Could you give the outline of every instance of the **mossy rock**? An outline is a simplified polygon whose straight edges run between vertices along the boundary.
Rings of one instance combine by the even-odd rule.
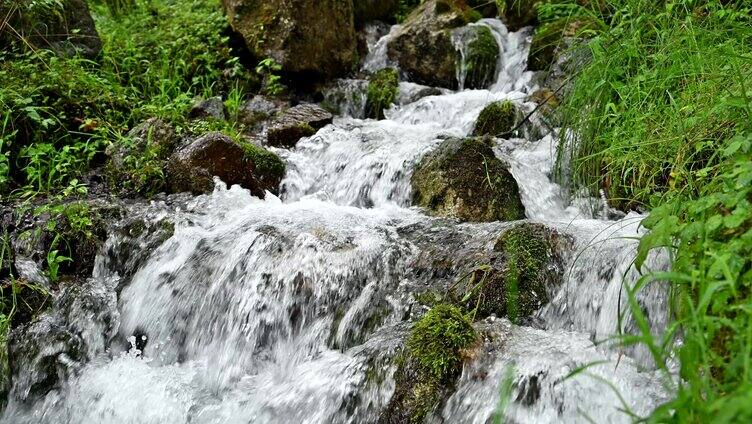
[[[421,423],[451,395],[462,368],[463,361],[470,356],[470,352],[476,344],[478,336],[467,316],[458,307],[448,304],[439,304],[434,307],[413,326],[407,344],[407,348],[399,360],[399,365],[395,377],[395,391],[389,404],[377,421],[382,424],[411,423]]]
[[[468,222],[511,221],[525,218],[525,211],[520,198],[518,185],[506,167],[495,155],[491,147],[492,139],[469,138],[463,139],[452,138],[443,142],[436,150],[425,157],[415,170],[412,177],[413,197],[414,204],[424,207],[432,214],[453,217]]]
[[[521,114],[517,107],[510,101],[506,100],[491,103],[482,110],[477,118],[473,132],[473,136],[505,136],[511,132],[517,124]]]
[[[392,38],[388,45],[388,57],[396,62],[409,81],[429,86],[457,89],[456,69],[460,58],[452,40],[453,30],[464,26],[481,18],[480,14],[471,8],[462,0],[428,0],[415,9],[406,19],[402,27]]]
[[[274,153],[254,144],[247,143],[242,145],[245,154],[245,158],[253,164],[254,174],[261,190],[267,190],[274,194],[278,194],[280,184],[285,175],[286,169],[285,163]]]
[[[398,71],[393,68],[387,68],[379,71],[373,76],[369,82],[367,93],[367,101],[366,112],[368,116],[377,119],[384,119],[384,110],[394,103],[398,90],[399,78]]]
[[[541,224],[531,223],[522,223],[507,229],[498,239],[494,247],[495,254],[501,255],[501,267],[482,267],[473,272],[463,284],[459,293],[455,293],[455,298],[464,299],[463,306],[468,310],[474,310],[476,320],[492,315],[499,317],[507,317],[514,322],[520,322],[533,314],[549,301],[549,289],[559,285],[562,280],[562,260],[557,246],[562,238],[557,232]]]
[[[463,70],[466,76],[465,83],[465,88],[476,89],[480,89],[488,87],[495,80],[498,61],[500,53],[496,40],[488,27],[484,26],[470,27],[474,32],[474,37],[468,46]]]

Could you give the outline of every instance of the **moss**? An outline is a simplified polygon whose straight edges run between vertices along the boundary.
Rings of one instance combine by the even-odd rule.
[[[399,80],[398,70],[392,68],[387,68],[378,71],[369,82],[367,93],[367,115],[376,119],[384,119],[384,109],[388,108],[394,101],[397,95]]]
[[[485,107],[480,113],[476,121],[475,127],[473,131],[473,135],[478,136],[486,135],[497,136],[502,136],[509,133],[516,125],[519,113],[515,105],[509,100],[494,102]]]
[[[284,177],[286,169],[285,163],[274,153],[261,147],[255,145],[251,143],[241,143],[247,157],[254,165],[254,174],[264,190],[268,190],[274,193],[278,191],[279,185]]]
[[[423,372],[439,381],[443,381],[456,373],[462,362],[462,351],[472,345],[476,339],[476,334],[469,320],[458,307],[447,304],[440,304],[431,309],[413,328],[408,343],[409,353],[422,368]]]
[[[475,28],[475,38],[469,43],[467,55],[464,65],[466,77],[465,84],[467,88],[485,88],[490,83],[494,81],[499,57],[499,47],[489,28],[485,26],[479,26]]]
[[[455,296],[466,299],[463,305],[469,310],[474,310],[478,319],[492,315],[500,317],[508,317],[513,323],[530,316],[548,301],[547,284],[555,284],[561,277],[554,267],[553,273],[551,267],[559,259],[554,249],[554,243],[557,233],[540,224],[524,223],[513,226],[504,232],[495,243],[494,251],[503,254],[503,268],[499,269],[489,266],[480,268],[473,272],[465,285],[465,292]]]
[[[501,161],[495,155],[492,149],[490,140],[468,138],[466,139],[449,139],[422,160],[414,172],[411,181],[413,189],[413,202],[418,205],[437,215],[450,216],[469,222],[510,221],[525,218],[524,207],[521,202],[517,183]]]
[[[462,363],[477,340],[477,335],[469,320],[457,306],[446,304],[439,304],[433,308],[412,327],[405,352],[397,358],[398,369],[395,375],[395,393],[379,419],[379,423],[422,423],[451,393],[461,370]]]

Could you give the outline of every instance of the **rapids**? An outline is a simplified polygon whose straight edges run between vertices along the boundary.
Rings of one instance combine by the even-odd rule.
[[[57,366],[66,371],[62,387],[39,399],[24,401],[32,384],[14,384],[2,423],[374,423],[394,392],[395,355],[400,351],[413,318],[422,311],[414,299],[416,288],[436,284],[432,276],[415,272],[413,264],[427,246],[452,257],[455,249],[486,250],[506,223],[459,224],[451,220],[432,218],[411,206],[410,175],[415,164],[445,137],[468,135],[482,107],[495,100],[510,99],[529,112],[535,105],[525,100],[535,88],[532,73],[525,71],[530,31],[508,32],[500,21],[486,19],[477,24],[490,27],[502,53],[495,81],[488,90],[459,91],[427,96],[416,95],[423,87],[401,82],[399,100],[381,121],[363,119],[365,84],[354,79],[340,83],[350,102],[335,122],[290,150],[275,150],[288,164],[279,199],[270,194],[262,201],[237,186],[228,188],[218,180],[214,194],[132,207],[131,214],[153,225],[168,221],[175,231],[157,245],[140,236],[112,235],[98,258],[94,274],[85,289],[100,294],[95,314],[87,304],[50,317],[51,325],[84,327],[88,360]],[[496,154],[510,164],[530,220],[546,224],[573,239],[565,263],[564,284],[528,326],[515,326],[505,319],[488,318],[476,325],[497,336],[485,339],[480,353],[465,366],[455,392],[430,421],[452,423],[488,423],[508,385],[509,400],[504,411],[508,423],[631,422],[624,409],[644,416],[666,397],[663,377],[654,370],[648,353],[638,349],[621,350],[603,341],[618,333],[619,316],[627,310],[623,283],[633,284],[639,276],[631,265],[640,231],[640,215],[631,214],[617,222],[593,219],[603,211],[599,199],[580,198],[568,201],[551,178],[556,152],[553,132],[532,121],[536,128],[520,139],[496,140]],[[666,325],[665,294],[656,285],[640,293],[639,300],[656,332]],[[371,71],[387,66],[386,45],[393,30],[380,38],[372,35],[364,70]],[[127,274],[118,258],[140,256]],[[666,257],[651,257],[652,267],[666,268]],[[36,380],[38,369],[22,370],[28,383]],[[634,324],[625,315],[622,331],[634,331]],[[587,371],[568,375],[591,364]],[[103,334],[114,340],[106,345]]]

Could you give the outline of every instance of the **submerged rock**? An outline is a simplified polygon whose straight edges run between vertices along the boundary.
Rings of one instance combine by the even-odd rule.
[[[221,97],[218,96],[202,100],[193,105],[189,113],[189,119],[208,119],[223,120],[227,118],[227,110]]]
[[[494,102],[485,107],[480,113],[474,126],[473,135],[478,136],[502,136],[512,131],[519,120],[521,114],[517,107],[509,100]]]
[[[351,70],[356,59],[356,39],[352,1],[330,0],[302,0],[293,2],[288,0],[223,0],[222,5],[233,29],[242,35],[249,50],[257,59],[272,58],[280,65],[283,73],[304,77],[329,78],[344,75]]]
[[[393,68],[387,68],[379,71],[372,77],[369,83],[367,91],[367,102],[366,104],[367,116],[377,119],[384,119],[384,110],[394,103],[397,96],[399,81],[398,71]]]
[[[473,138],[459,139],[453,138],[445,141],[433,152],[427,155],[420,163],[412,175],[413,198],[414,204],[424,207],[434,214],[458,218],[463,221],[475,222],[496,221],[508,221],[524,219],[525,213],[520,197],[518,185],[505,165],[495,156],[490,144],[490,140]]]
[[[21,48],[50,49],[60,54],[70,56],[79,55],[92,59],[98,55],[102,48],[102,43],[85,0],[63,0],[56,2],[29,2],[25,0],[8,0],[0,3],[0,16],[2,16],[4,26],[11,27],[13,31],[0,30],[0,51],[7,45],[13,45]]]
[[[256,196],[263,197],[264,193],[254,175],[254,165],[246,156],[243,148],[224,134],[213,132],[200,137],[173,154],[167,167],[167,178],[169,187],[172,192],[188,192],[199,194],[211,192],[214,188],[214,176],[218,177],[224,182],[229,185],[237,184],[249,190]]]
[[[428,0],[411,13],[397,34],[393,37],[388,46],[388,54],[391,59],[398,63],[400,69],[408,76],[408,80],[421,84],[440,87],[457,88],[456,70],[459,59],[459,54],[455,48],[452,38],[452,29],[463,26],[480,18],[479,14],[470,8],[461,0]]]
[[[318,130],[333,122],[333,115],[325,109],[315,104],[302,104],[291,108],[282,113],[274,119],[269,125],[267,132],[267,140],[269,145],[277,147],[293,147],[301,138],[312,136]]]

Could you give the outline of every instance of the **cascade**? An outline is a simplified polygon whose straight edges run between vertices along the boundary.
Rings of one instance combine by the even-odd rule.
[[[411,204],[411,178],[413,167],[445,138],[468,136],[481,109],[490,102],[509,99],[528,112],[536,105],[525,100],[534,88],[531,72],[524,72],[530,34],[508,32],[500,21],[485,19],[478,23],[491,29],[501,51],[496,80],[487,90],[446,91],[424,97],[413,94],[426,87],[401,82],[399,99],[381,121],[362,119],[360,106],[350,108],[329,125],[289,150],[275,149],[288,165],[279,197],[256,198],[237,186],[227,187],[219,180],[213,193],[192,198],[183,197],[132,206],[126,215],[149,226],[172,229],[155,243],[154,234],[113,233],[100,254],[90,283],[81,287],[93,300],[48,317],[48,326],[84,328],[86,359],[60,365],[66,372],[61,387],[35,400],[20,401],[45,371],[34,368],[24,371],[25,384],[14,384],[2,423],[376,423],[395,390],[396,359],[409,332],[411,320],[423,311],[414,297],[427,287],[440,287],[461,270],[451,265],[444,276],[420,268],[427,258],[459,259],[462,254],[488,251],[507,223],[462,224],[429,216]],[[636,331],[627,311],[623,280],[632,285],[640,277],[632,265],[641,216],[631,214],[618,221],[595,220],[592,209],[599,199],[579,198],[567,202],[552,176],[556,152],[554,136],[540,129],[518,139],[496,140],[495,154],[506,161],[519,185],[528,220],[544,224],[571,239],[564,253],[564,279],[547,304],[524,326],[493,316],[476,323],[487,334],[477,354],[465,364],[453,394],[428,421],[452,423],[487,423],[494,415],[507,382],[510,396],[503,412],[511,423],[596,422],[631,422],[623,409],[645,416],[667,396],[661,375],[653,369],[649,354],[639,349],[623,351],[604,341],[621,331]],[[638,299],[658,333],[666,324],[666,295],[657,284],[640,293]],[[364,71],[387,67],[386,48],[391,32],[371,43]],[[667,259],[656,254],[649,262],[656,269],[667,268]],[[29,352],[28,363],[38,363],[46,352]],[[570,374],[593,363],[585,372]]]

